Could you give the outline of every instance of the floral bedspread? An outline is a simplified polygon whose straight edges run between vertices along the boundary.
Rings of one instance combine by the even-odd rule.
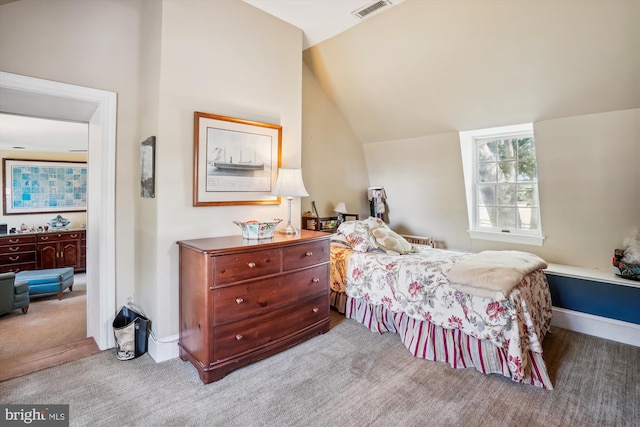
[[[371,304],[380,305],[393,312],[403,312],[414,319],[425,320],[447,329],[458,329],[475,338],[488,340],[507,351],[510,366],[515,375],[524,370],[527,359],[523,354],[530,350],[542,354],[542,340],[549,329],[552,315],[551,297],[545,275],[541,269],[526,276],[504,302],[466,294],[452,288],[442,270],[442,266],[464,259],[470,254],[432,248],[428,246],[416,245],[418,253],[404,255],[389,255],[384,252],[373,251],[364,253],[353,251],[340,245],[332,244],[331,255],[331,289],[337,292],[346,292],[349,297],[363,299]]]

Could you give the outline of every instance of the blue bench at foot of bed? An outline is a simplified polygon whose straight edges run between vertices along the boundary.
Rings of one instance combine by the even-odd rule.
[[[62,299],[62,292],[68,288],[71,290],[74,282],[74,269],[70,267],[52,269],[23,271],[16,273],[16,282],[26,282],[29,286],[29,295],[57,294],[58,299]]]

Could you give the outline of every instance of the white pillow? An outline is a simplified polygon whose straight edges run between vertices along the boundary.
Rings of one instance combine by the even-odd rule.
[[[414,246],[401,236],[388,228],[377,228],[370,231],[375,238],[376,244],[381,248],[387,251],[387,253],[404,255],[415,251]]]
[[[367,220],[361,220],[347,221],[342,223],[338,228],[338,233],[343,234],[346,240],[353,250],[360,252],[366,252],[379,248],[374,238],[370,232],[372,229],[385,228],[389,229],[386,224],[381,220],[370,216]]]

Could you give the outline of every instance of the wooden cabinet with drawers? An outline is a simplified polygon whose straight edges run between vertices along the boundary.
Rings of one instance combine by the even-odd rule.
[[[0,273],[11,272],[16,273],[20,271],[37,269],[36,234],[27,234],[21,235],[13,234],[11,235],[0,236]]]
[[[235,236],[179,241],[180,311],[179,317],[180,325],[179,349],[181,359],[190,361],[197,369],[203,383],[209,383],[222,378],[231,371],[284,350],[302,341],[329,330],[329,234],[304,230],[296,236],[277,234],[270,240],[248,240]]]
[[[76,272],[86,270],[86,230],[64,230],[32,233],[14,234],[0,236],[0,273],[7,272],[15,272],[27,270],[49,269],[67,267],[73,267]]]
[[[86,269],[86,257],[83,256],[86,250],[86,243],[83,250],[83,242],[85,240],[86,230],[72,230],[70,231],[55,231],[43,233],[38,233],[36,237],[38,257],[38,265],[39,269],[48,269],[68,267],[73,267],[75,271],[82,271]]]

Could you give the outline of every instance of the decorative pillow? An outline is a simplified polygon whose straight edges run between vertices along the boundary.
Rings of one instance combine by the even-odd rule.
[[[375,238],[376,244],[381,248],[385,250],[389,253],[396,253],[402,255],[414,252],[414,246],[401,236],[388,228],[377,228],[370,231]]]
[[[389,228],[386,223],[379,218],[374,217],[370,217],[363,221],[365,222],[367,227],[371,230],[378,228],[384,228],[389,229]]]
[[[345,247],[350,248],[351,246],[344,235],[340,233],[335,233],[333,234],[332,234],[330,239],[330,243],[335,244],[333,243],[338,244]]]
[[[370,232],[372,229],[383,228],[388,228],[386,224],[381,220],[370,216],[367,220],[363,220],[347,221],[342,223],[338,228],[338,233],[343,234],[346,240],[354,251],[365,252],[379,248]]]

